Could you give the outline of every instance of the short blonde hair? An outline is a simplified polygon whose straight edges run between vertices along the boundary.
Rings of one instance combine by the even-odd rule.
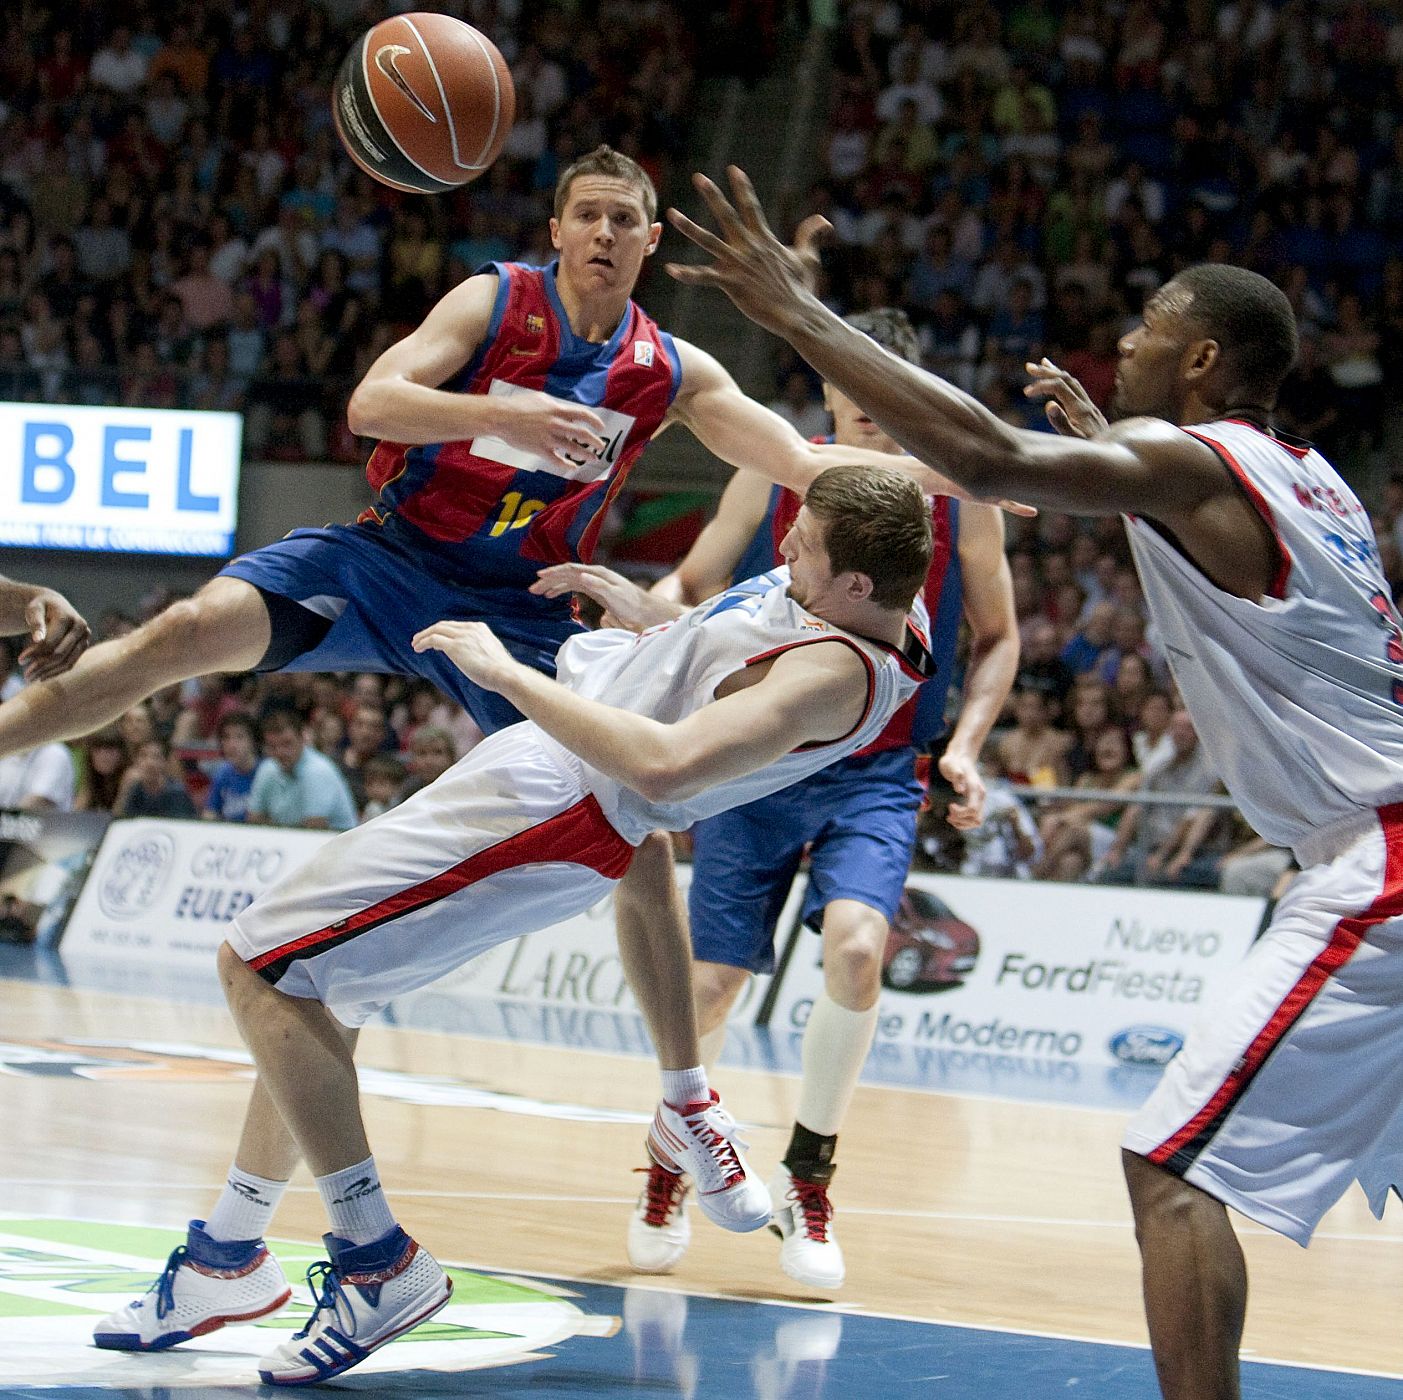
[[[554,193],[553,214],[557,220],[561,217],[567,204],[571,185],[576,178],[589,175],[597,175],[620,180],[634,185],[641,196],[649,224],[655,220],[658,204],[656,189],[648,173],[637,162],[606,144],[601,144],[590,152],[571,163],[559,176]]]

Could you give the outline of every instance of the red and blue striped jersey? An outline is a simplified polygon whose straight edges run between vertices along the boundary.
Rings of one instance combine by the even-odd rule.
[[[486,586],[530,584],[543,565],[590,558],[608,508],[645,445],[661,425],[680,384],[681,366],[673,341],[631,299],[611,339],[600,345],[575,336],[557,292],[555,263],[543,268],[517,263],[493,263],[499,283],[488,331],[472,360],[442,388],[456,392],[507,395],[533,389],[594,409],[606,423],[606,446],[600,454],[586,454],[572,470],[485,434],[466,441],[411,446],[385,441],[376,445],[366,473],[380,500],[360,517],[361,523],[380,525],[434,558],[451,578]]]
[[[945,732],[945,707],[953,672],[963,605],[963,583],[957,548],[959,505],[949,497],[935,496],[932,508],[933,554],[923,593],[930,623],[930,649],[934,672],[896,712],[880,735],[855,757],[913,745],[923,748]],[[782,560],[778,548],[798,514],[803,498],[779,485],[773,486],[767,512],[737,568],[738,579],[773,567]],[[831,442],[832,438],[817,438],[818,442]]]

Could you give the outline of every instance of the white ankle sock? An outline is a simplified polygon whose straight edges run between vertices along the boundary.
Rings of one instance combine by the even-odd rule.
[[[849,1106],[872,1042],[879,1013],[878,1003],[863,1011],[852,1011],[833,1001],[825,991],[816,998],[805,1029],[802,1051],[802,1085],[797,1121],[817,1135],[836,1135]]]
[[[262,1239],[289,1182],[270,1180],[242,1170],[235,1164],[230,1169],[225,1186],[205,1226],[205,1233],[215,1240],[225,1242]]]
[[[673,1107],[681,1107],[690,1104],[707,1102],[710,1094],[705,1066],[699,1066],[683,1070],[661,1070],[663,1100]]]
[[[372,1156],[361,1163],[314,1179],[329,1217],[333,1234],[355,1245],[369,1244],[389,1233],[396,1224],[386,1201]]]

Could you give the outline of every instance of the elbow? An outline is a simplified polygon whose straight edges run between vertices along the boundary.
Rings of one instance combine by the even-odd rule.
[[[352,434],[361,437],[378,437],[383,435],[379,429],[374,409],[375,391],[374,386],[363,380],[353,392],[347,406],[347,423]]]
[[[630,785],[649,803],[666,803],[676,800],[685,794],[681,783],[676,765],[666,758],[661,756],[639,766],[634,775],[634,780]]]

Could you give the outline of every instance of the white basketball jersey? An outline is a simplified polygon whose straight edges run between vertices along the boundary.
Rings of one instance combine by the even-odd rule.
[[[1248,821],[1270,843],[1299,849],[1312,832],[1338,825],[1403,797],[1403,628],[1382,575],[1369,516],[1350,489],[1316,450],[1284,444],[1244,420],[1223,420],[1186,429],[1217,452],[1276,536],[1281,562],[1269,596],[1255,603],[1218,589],[1152,524],[1132,517],[1127,523],[1135,560],[1168,661],[1207,752]]]
[[[795,749],[769,765],[678,801],[652,802],[584,764],[585,779],[614,828],[635,844],[653,829],[683,830],[699,820],[782,789],[869,744],[930,671],[927,615],[919,598],[909,618],[906,652],[837,628],[809,612],[788,595],[789,570],[781,568],[739,584],[668,623],[638,634],[607,628],[570,638],[557,656],[557,679],[579,694],[666,723],[676,723],[713,700],[720,681],[748,665],[792,648],[837,639],[851,646],[867,662],[868,700],[859,724],[840,740]]]

